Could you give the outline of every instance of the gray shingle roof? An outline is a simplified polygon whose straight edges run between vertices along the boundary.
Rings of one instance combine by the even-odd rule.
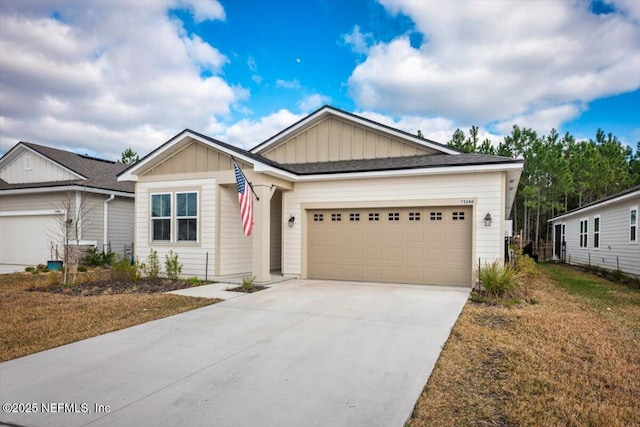
[[[74,172],[82,176],[87,179],[81,179],[62,181],[11,184],[0,179],[0,190],[52,187],[64,185],[79,185],[91,188],[124,192],[130,193],[134,193],[135,184],[132,182],[121,182],[117,181],[117,175],[128,167],[126,164],[104,160],[82,155],[75,153],[50,147],[40,145],[27,142],[20,142],[19,145],[23,145],[35,151]]]
[[[522,163],[523,160],[497,156],[469,153],[455,155],[445,154],[437,154],[406,157],[384,158],[322,162],[316,163],[282,164],[281,168],[299,175],[322,174],[394,170],[407,169],[463,166],[498,164],[515,163]]]

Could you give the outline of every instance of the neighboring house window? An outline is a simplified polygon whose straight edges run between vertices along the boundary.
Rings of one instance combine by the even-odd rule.
[[[31,171],[32,169],[32,165],[31,156],[25,156],[24,161],[24,167],[25,171]]]
[[[630,234],[629,232],[630,239],[630,243],[638,243],[638,207],[636,206],[630,209]]]
[[[171,241],[171,194],[153,194],[151,197],[152,209],[151,213],[152,223],[152,241]]]
[[[195,192],[190,192],[186,193],[176,193],[176,212],[177,234],[177,241],[197,241],[198,206],[197,193]]]
[[[594,221],[593,226],[594,229],[593,234],[593,245],[594,249],[599,249],[600,245],[600,217],[599,215],[594,217]]]
[[[587,246],[588,238],[588,219],[585,219],[580,221],[580,232],[579,236],[580,238],[580,242],[579,247],[584,248],[588,247]]]

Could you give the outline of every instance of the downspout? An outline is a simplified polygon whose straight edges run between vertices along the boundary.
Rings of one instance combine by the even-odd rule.
[[[109,210],[108,207],[108,203],[114,200],[115,198],[115,194],[111,194],[108,199],[107,198],[104,202],[103,213],[103,245],[102,251],[104,252],[105,246],[107,244],[108,238],[108,214]]]

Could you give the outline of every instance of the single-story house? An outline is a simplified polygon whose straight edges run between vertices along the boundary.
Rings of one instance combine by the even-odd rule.
[[[175,136],[118,176],[120,181],[136,181],[135,245],[137,258],[143,260],[155,249],[161,261],[170,250],[179,255],[184,275],[216,277],[235,275],[254,275],[257,283],[271,280],[271,271],[302,278],[371,281],[472,286],[478,262],[489,262],[504,257],[505,222],[509,217],[523,166],[522,160],[462,152],[452,148],[329,106],[325,106],[253,148],[245,150],[187,129]],[[250,238],[243,233],[234,160],[252,185],[254,226]]]
[[[0,158],[0,265],[5,267],[44,264],[53,259],[62,260],[65,240],[71,245],[92,246],[100,250],[110,250],[124,255],[125,246],[130,248],[133,241],[134,197],[134,183],[117,181],[117,174],[128,168],[125,164],[104,160],[27,142],[19,142]]]
[[[549,220],[553,227],[554,259],[563,261],[573,264],[597,266],[611,270],[619,270],[626,274],[640,277],[640,238],[639,227],[640,185],[639,185],[558,216]]]

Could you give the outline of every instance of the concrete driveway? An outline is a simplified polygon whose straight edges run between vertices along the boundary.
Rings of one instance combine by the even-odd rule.
[[[57,348],[0,364],[0,400],[3,404],[0,421],[22,426],[279,426],[402,426],[407,419],[469,294],[469,289],[426,286],[292,280],[270,289],[185,313]],[[7,409],[34,412],[38,413],[7,413]]]

